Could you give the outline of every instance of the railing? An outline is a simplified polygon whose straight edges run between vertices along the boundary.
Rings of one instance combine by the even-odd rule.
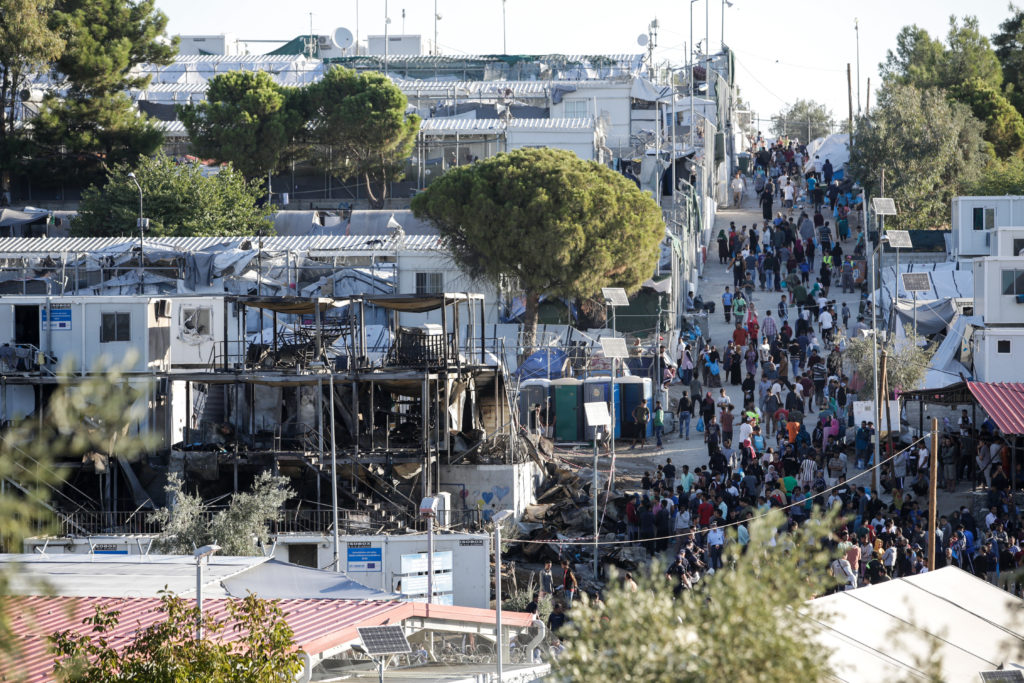
[[[60,535],[111,534],[160,534],[164,525],[150,520],[151,511],[115,511],[107,512],[80,510],[72,513],[61,513],[52,527],[41,526],[36,530],[40,533],[51,531]],[[331,531],[333,524],[333,512],[329,507],[286,509],[279,520],[270,524],[271,531],[275,533],[294,533],[298,532],[325,533]],[[374,510],[338,509],[339,530],[344,533],[376,532],[388,523],[383,514]],[[206,509],[199,515],[207,523],[225,508]]]

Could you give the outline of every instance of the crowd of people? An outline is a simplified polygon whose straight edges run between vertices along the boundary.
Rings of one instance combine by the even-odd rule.
[[[805,174],[806,150],[793,140],[757,148],[751,177],[738,176],[731,185],[738,206],[752,188],[764,213],[761,225],[731,225],[717,234],[718,265],[728,270],[732,282],[712,305],[690,291],[686,308],[714,315],[719,300],[729,337],[714,339],[701,333],[680,340],[678,358],[665,360],[664,382],[652,412],[642,402],[628,415],[638,435],[632,446],[645,447],[646,422],[653,421],[658,450],[672,433],[680,440],[703,439],[707,462],[694,467],[667,459],[642,476],[639,492],[627,498],[621,531],[627,539],[666,561],[665,578],[676,593],[690,589],[706,575],[725,569],[728,544],[748,545],[750,521],[776,508],[785,512],[784,532],[802,525],[817,508],[837,511],[839,521],[828,544],[835,590],[848,590],[926,571],[928,543],[935,543],[936,567],[954,565],[992,582],[1024,562],[1024,524],[1011,494],[1010,447],[989,418],[975,426],[965,409],[957,420],[944,419],[935,473],[926,439],[907,443],[884,437],[870,419],[855,423],[853,406],[864,382],[843,363],[847,343],[868,328],[872,310],[864,276],[865,235],[856,212],[861,199],[842,189],[828,159],[811,161]],[[983,488],[987,513],[978,520],[965,505],[940,518],[934,540],[928,536],[927,495],[932,475],[946,492],[956,492],[960,483]],[[554,633],[564,624],[573,601],[583,595],[570,567],[563,563],[563,586],[542,582],[561,605],[548,623]],[[844,294],[860,294],[853,306],[829,293],[838,286]],[[668,387],[680,383],[681,397],[671,402]],[[636,591],[636,582],[627,574],[623,587]],[[756,301],[770,300],[761,311]]]

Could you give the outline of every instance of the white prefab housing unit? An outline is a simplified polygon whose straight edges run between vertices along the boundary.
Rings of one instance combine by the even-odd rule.
[[[380,35],[367,35],[367,54],[372,55],[385,55],[385,44],[387,47],[387,55],[424,55],[422,35],[401,35],[389,34],[388,36]]]
[[[104,296],[100,295],[36,296],[5,296],[0,302],[0,342],[35,349],[56,360],[51,369],[62,367],[77,373],[90,370],[102,357],[122,363],[133,351],[136,355],[134,363],[123,370],[129,374],[211,367],[216,354],[221,353],[226,333],[230,344],[240,335],[235,304],[229,304],[226,311],[223,296]]]
[[[231,33],[223,34],[199,35],[179,35],[178,56],[195,55],[237,55],[243,53],[243,47],[239,40]]]
[[[955,197],[952,201],[951,224],[951,249],[953,258],[971,258],[996,254],[993,243],[997,229],[1015,226],[1024,226],[1024,196],[1004,196],[967,196]]]
[[[340,569],[352,579],[367,587],[403,595],[409,601],[426,602],[428,535],[422,534],[341,536],[339,540]],[[436,603],[471,607],[488,608],[490,604],[490,536],[485,534],[434,533],[433,589]],[[274,558],[297,564],[327,568],[334,562],[331,536],[318,534],[282,533],[275,538]]]
[[[5,296],[0,302],[0,344],[6,343],[24,349],[35,349],[55,361],[50,368],[61,367],[77,373],[91,369],[103,357],[109,362],[123,363],[134,354],[134,359],[130,366],[121,368],[128,373],[143,373],[166,370],[170,361],[172,307],[169,298],[145,296]]]
[[[1024,227],[1002,227],[985,231],[991,254],[973,260],[974,288],[974,314],[982,317],[985,327],[975,331],[972,338],[975,375],[980,381],[1024,381],[1024,316]],[[1024,211],[1024,202],[1019,207]]]

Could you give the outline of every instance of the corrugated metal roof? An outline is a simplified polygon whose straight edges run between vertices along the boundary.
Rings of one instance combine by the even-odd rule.
[[[583,130],[592,130],[595,126],[594,118],[511,119],[507,122],[501,119],[473,119],[453,117],[440,117],[421,120],[421,132],[445,132],[449,131],[470,132],[495,132],[507,129]]]
[[[54,255],[96,252],[119,245],[135,245],[138,239],[130,237],[69,237],[65,238],[0,238],[0,256],[9,257],[23,255]],[[263,238],[264,251],[338,252],[343,251],[384,251],[394,249],[392,245],[380,242],[384,237],[376,238],[366,235],[308,235],[304,236],[272,236]],[[252,236],[232,236],[228,237],[174,237],[145,239],[146,246],[171,248],[185,252],[200,251],[221,245],[227,248],[236,248],[246,240],[254,247],[257,238]],[[442,248],[436,235],[406,235],[402,243],[402,250],[419,251],[438,250]]]
[[[1024,383],[996,382],[998,383],[968,381],[967,386],[972,395],[977,399],[979,404],[993,420],[1001,432],[1008,435],[1019,435],[1024,434]]]
[[[4,673],[23,675],[28,682],[52,681],[53,656],[50,652],[48,637],[55,632],[66,630],[82,632],[87,628],[81,621],[100,606],[120,611],[119,625],[104,635],[110,646],[118,650],[130,643],[138,630],[154,624],[163,618],[163,614],[157,611],[160,601],[154,598],[125,598],[39,597],[7,597],[14,633],[21,649],[10,661],[0,660]],[[357,626],[379,625],[386,620],[396,624],[414,614],[412,603],[396,602],[303,599],[278,601],[294,634],[294,641],[299,648],[314,655],[355,639]],[[204,612],[218,619],[227,620],[227,599],[204,600]],[[215,636],[223,642],[237,641],[241,635],[228,628]]]

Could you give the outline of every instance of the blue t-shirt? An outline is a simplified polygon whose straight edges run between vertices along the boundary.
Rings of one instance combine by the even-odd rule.
[[[722,296],[723,305],[727,307],[731,306],[733,298],[732,292],[725,292]]]

